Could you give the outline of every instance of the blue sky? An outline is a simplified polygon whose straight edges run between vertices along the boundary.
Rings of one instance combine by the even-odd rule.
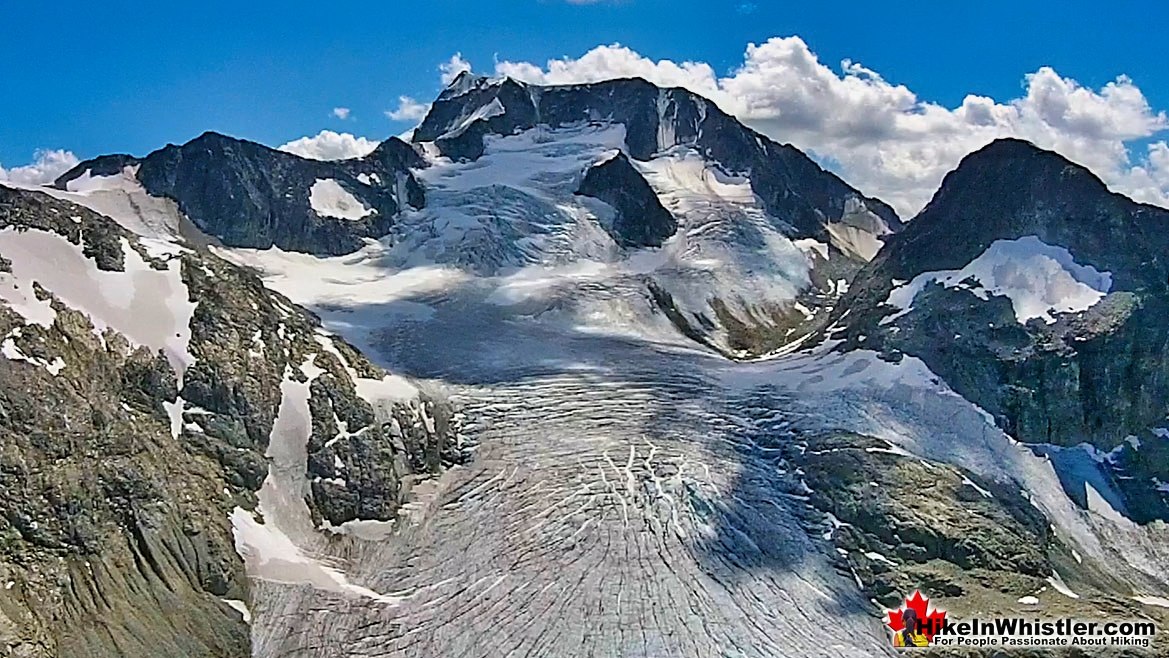
[[[3,95],[0,102],[0,165],[10,167],[31,161],[36,149],[67,148],[82,158],[110,152],[144,154],[169,142],[182,142],[208,129],[275,145],[328,128],[381,140],[412,125],[385,117],[405,94],[426,102],[441,88],[437,66],[457,52],[488,74],[497,60],[543,63],[551,58],[579,57],[597,45],[619,43],[652,60],[702,61],[722,77],[743,64],[746,45],[797,34],[824,64],[839,72],[841,59],[854,60],[928,101],[953,109],[970,93],[1005,101],[1024,94],[1024,75],[1046,66],[1094,91],[1122,74],[1129,76],[1155,112],[1169,107],[1169,43],[1162,28],[1169,23],[1169,3],[1067,0],[1061,3],[989,0],[976,3],[769,2],[660,0],[459,2],[314,3],[287,1],[168,3],[161,2],[0,2],[0,54]],[[1130,138],[1126,147],[1142,149],[1156,134]],[[335,106],[351,109],[347,122],[329,115]],[[825,146],[823,160],[833,162],[836,155]]]
[[[1169,4],[1151,2],[999,2],[964,3],[778,2],[714,2],[630,0],[587,4],[548,1],[320,3],[316,2],[66,2],[7,2],[0,5],[0,61],[4,61],[4,97],[0,104],[0,164],[28,162],[36,148],[68,148],[84,157],[112,151],[143,152],[214,129],[274,145],[328,127],[380,138],[403,130],[382,116],[402,93],[427,100],[440,86],[435,66],[458,51],[475,64],[491,65],[493,58],[542,62],[552,57],[579,56],[595,45],[619,42],[653,59],[702,60],[723,74],[742,62],[745,45],[775,36],[800,35],[826,64],[851,58],[930,99],[954,106],[969,92],[1003,98],[1018,94],[1023,74],[1045,65],[1094,88],[1122,73],[1131,76],[1156,108],[1169,108],[1169,42],[1162,31],[1169,22]],[[356,121],[347,124],[328,116],[334,106],[350,107]]]

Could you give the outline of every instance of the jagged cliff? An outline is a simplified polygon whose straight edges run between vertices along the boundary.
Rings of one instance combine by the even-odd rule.
[[[266,454],[282,398],[281,385],[290,378],[306,380],[303,364],[312,364],[310,461],[301,465],[301,476],[313,484],[307,501],[316,519],[339,526],[354,519],[392,520],[404,497],[406,475],[432,472],[459,455],[450,441],[449,412],[420,393],[411,401],[382,401],[356,388],[389,377],[340,338],[323,332],[316,318],[262,285],[256,276],[207,252],[142,239],[95,212],[41,193],[0,187],[1,332],[5,358],[0,359],[0,645],[8,656],[250,655],[249,630],[237,608],[249,602],[249,588],[229,517],[235,509],[253,510],[269,469]]]
[[[334,162],[311,160],[251,142],[210,132],[182,145],[169,145],[142,158],[115,154],[80,163],[56,181],[58,189],[87,190],[95,178],[119,176],[128,171],[150,195],[174,200],[196,228],[229,246],[265,249],[274,246],[287,250],[321,254],[345,254],[360,248],[363,238],[378,238],[388,233],[401,209],[422,207],[425,193],[409,169],[423,164],[410,145],[392,137],[363,158]]]

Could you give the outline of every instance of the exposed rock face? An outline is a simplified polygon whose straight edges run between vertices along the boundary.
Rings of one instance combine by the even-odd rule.
[[[611,223],[604,226],[618,244],[629,247],[658,247],[677,230],[677,222],[661,202],[645,180],[630,163],[622,152],[613,157],[588,169],[577,193],[598,199],[613,207],[617,214]]]
[[[1085,441],[1106,452],[1119,448],[1113,459],[1128,478],[1116,482],[1129,492],[1134,519],[1166,515],[1163,496],[1153,491],[1154,478],[1169,480],[1169,465],[1158,442],[1149,441],[1137,452],[1128,436],[1152,437],[1148,430],[1163,426],[1169,407],[1169,322],[1169,301],[1166,296],[1169,211],[1137,203],[1109,191],[1093,174],[1057,155],[1016,140],[1001,140],[966,158],[924,210],[862,271],[841,308],[851,309],[846,344],[920,357],[958,392],[990,412],[1004,429],[1024,442],[1071,446]],[[1019,322],[1010,298],[985,294],[976,279],[949,286],[927,282],[903,315],[886,303],[892,290],[928,272],[959,271],[1001,240],[1033,239],[1068,250],[1076,264],[1110,274],[1111,287],[1100,301],[1082,310]],[[1005,281],[1014,275],[1007,264],[993,270]]]
[[[207,253],[182,249],[156,254],[108,218],[44,194],[0,188],[0,242],[8,266],[0,278],[5,290],[32,292],[48,318],[27,318],[28,306],[0,304],[0,522],[0,654],[23,656],[249,656],[249,628],[226,600],[249,601],[249,584],[234,543],[229,516],[235,508],[253,509],[269,468],[266,453],[287,378],[305,378],[306,363],[321,371],[311,385],[310,409],[326,409],[345,421],[345,431],[332,431],[327,448],[315,430],[303,477],[319,483],[325,456],[329,467],[351,472],[337,487],[312,487],[307,501],[316,519],[338,524],[355,519],[394,520],[410,475],[435,472],[443,463],[461,459],[459,448],[447,439],[452,431],[448,408],[427,397],[376,405],[356,393],[359,382],[377,382],[386,375],[343,340],[322,331],[316,318],[264,287],[254,274]],[[126,262],[133,255],[154,270],[176,272],[195,307],[189,323],[189,366],[176,370],[173,356],[132,342],[119,328],[68,306],[50,286],[26,279],[26,255],[14,252],[5,237],[33,234],[67,251],[72,243],[100,271],[125,274],[121,285],[133,290],[138,286]]]
[[[637,160],[647,160],[658,153],[680,145],[691,145],[729,172],[750,173],[750,185],[770,215],[787,224],[792,235],[830,241],[830,231],[845,232],[845,226],[865,226],[882,234],[898,231],[901,224],[894,211],[881,201],[866,197],[792,146],[779,144],[749,129],[705,99],[681,88],[662,89],[640,79],[614,80],[585,85],[559,86],[533,86],[510,79],[491,80],[464,73],[442,92],[412,139],[417,142],[433,142],[444,155],[456,159],[477,159],[484,153],[484,137],[506,135],[543,125],[554,128],[587,122],[620,124],[625,126],[628,155]],[[858,249],[858,256],[870,257],[878,244]]]
[[[274,246],[282,249],[325,255],[345,254],[360,248],[362,238],[378,238],[388,233],[400,209],[422,207],[425,193],[408,168],[424,165],[410,146],[392,137],[366,157],[342,161],[320,161],[307,159],[250,142],[209,132],[183,145],[170,145],[141,159],[117,154],[81,163],[55,181],[60,189],[84,184],[88,177],[118,175],[127,167],[136,167],[136,177],[150,195],[173,199],[195,226],[229,246],[265,249]],[[361,217],[338,217],[315,208],[311,199],[317,181],[332,181],[361,206]]]
[[[1052,541],[1044,516],[1016,491],[993,482],[979,482],[952,466],[926,463],[898,453],[883,441],[855,434],[810,436],[802,449],[792,449],[786,456],[803,471],[812,507],[831,516],[825,531],[844,553],[839,556],[841,568],[854,573],[865,585],[867,594],[888,605],[899,604],[898,598],[923,586],[929,596],[955,597],[995,581],[1018,592],[1032,592],[1043,586],[1052,569],[1048,556]]]
[[[784,459],[801,473],[804,490],[792,493],[806,495],[811,512],[805,521],[808,532],[832,543],[837,568],[855,580],[865,593],[883,607],[898,608],[914,590],[942,604],[953,618],[967,619],[1009,614],[1034,615],[1019,599],[1035,593],[1044,593],[1043,613],[1051,617],[1087,618],[1104,610],[1114,618],[1143,618],[1149,614],[1136,601],[1111,595],[1110,573],[1097,574],[1081,565],[1073,553],[1057,539],[1046,517],[1011,484],[985,480],[954,466],[925,460],[898,451],[881,439],[843,432],[810,435],[784,447]],[[1038,657],[1052,652],[1048,649],[1030,653],[1012,650],[1001,655]],[[1156,638],[1151,652],[1161,654],[1167,649],[1164,638]],[[1079,657],[1097,654],[1073,649],[1054,655]],[[964,653],[950,650],[946,656],[987,655],[985,649]],[[1127,656],[1148,655],[1139,651],[1120,650],[1106,655]],[[1061,579],[1076,574],[1071,587]]]

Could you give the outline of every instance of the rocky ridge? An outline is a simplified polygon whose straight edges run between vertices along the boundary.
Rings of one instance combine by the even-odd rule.
[[[681,88],[661,88],[641,79],[619,79],[585,85],[543,86],[527,84],[510,78],[490,79],[463,73],[441,93],[412,137],[415,143],[433,143],[441,154],[455,159],[475,160],[483,155],[485,140],[543,126],[553,128],[590,123],[616,124],[625,127],[625,148],[632,159],[643,162],[676,146],[691,146],[729,173],[748,174],[751,187],[773,219],[782,223],[790,236],[813,238],[834,243],[857,256],[867,259],[879,244],[858,244],[852,239],[856,228],[877,236],[898,231],[902,224],[893,209],[879,200],[864,196],[791,145],[779,144],[741,124],[710,101]]]
[[[306,379],[302,363],[319,369],[312,383],[312,458],[303,466],[304,478],[313,483],[308,502],[316,520],[339,526],[354,519],[393,520],[405,497],[407,476],[435,472],[445,461],[460,459],[446,407],[425,395],[376,407],[356,391],[359,385],[388,376],[340,338],[321,331],[318,319],[262,285],[255,275],[201,250],[158,248],[91,210],[38,193],[0,187],[0,251],[5,253],[0,327],[6,358],[0,360],[0,538],[0,654],[17,656],[250,655],[249,629],[238,611],[249,602],[249,587],[229,518],[235,508],[254,509],[268,470],[266,452],[281,400],[281,385],[288,377]],[[177,367],[173,353],[136,343],[92,309],[78,310],[61,300],[76,295],[61,281],[29,280],[32,262],[17,240],[37,239],[66,255],[72,247],[99,272],[120,274],[120,285],[135,289],[138,266],[178,275],[194,308],[189,322],[189,361]]]
[[[80,163],[55,181],[57,188],[84,190],[93,177],[119,176],[127,169],[151,196],[172,199],[197,228],[228,246],[264,249],[271,247],[324,255],[346,254],[359,249],[364,238],[378,238],[388,233],[400,211],[425,204],[424,190],[409,169],[423,166],[423,161],[408,144],[390,137],[367,156],[350,160],[326,161],[308,159],[251,142],[209,132],[182,145],[169,145],[142,158],[125,155],[109,155]],[[359,215],[323,210],[312,201],[318,184],[323,181],[338,186]]]
[[[987,410],[1004,430],[1022,442],[1063,447],[1087,445],[1111,484],[1126,493],[1122,511],[1142,521],[1169,516],[1160,483],[1169,481],[1169,449],[1159,435],[1169,413],[1169,370],[1164,356],[1169,348],[1167,266],[1169,211],[1137,203],[1110,191],[1086,169],[1019,140],[1000,140],[967,157],[946,179],[934,199],[858,275],[836,316],[844,318],[841,349],[863,348],[881,351],[890,359],[905,354],[920,358],[963,396]],[[998,289],[974,276],[937,281],[1007,244],[1043,252],[1033,270],[1067,258],[1049,247],[1066,250],[1075,263],[1061,262],[1071,279],[1056,270],[1047,281],[1032,280],[1008,259],[993,266],[985,276],[1001,279]],[[1045,317],[1019,318],[1022,301],[1014,303],[1004,289],[1039,287],[1039,295],[1062,302],[1071,295],[1089,293],[1090,306],[1073,310],[1053,310]],[[917,290],[913,281],[923,282],[908,307],[890,301],[897,290]],[[1090,293],[1084,282],[1104,289]]]

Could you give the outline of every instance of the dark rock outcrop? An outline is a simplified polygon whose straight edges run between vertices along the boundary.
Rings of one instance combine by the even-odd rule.
[[[181,146],[170,145],[143,158],[115,154],[80,163],[58,179],[54,185],[65,190],[71,182],[85,175],[106,176],[121,173],[125,167],[137,167],[136,177],[150,195],[173,199],[197,228],[230,246],[265,249],[274,246],[287,250],[334,256],[360,249],[362,238],[378,238],[388,233],[401,209],[422,207],[425,193],[409,168],[423,166],[423,161],[408,144],[390,137],[366,157],[340,161],[321,161],[308,159],[255,143],[209,132]],[[318,180],[333,180],[371,212],[358,219],[321,216],[310,205],[310,191]]]
[[[662,204],[652,189],[623,153],[619,153],[613,157],[601,163],[594,165],[587,170],[577,193],[601,200],[613,208],[617,214],[611,223],[606,223],[604,227],[617,243],[626,247],[658,247],[677,230],[677,221]]]
[[[811,507],[832,517],[811,530],[823,532],[840,550],[836,556],[837,566],[861,580],[868,595],[887,605],[897,605],[907,593],[921,588],[928,596],[952,598],[983,587],[1028,593],[1039,589],[1053,570],[1048,555],[1055,543],[1044,516],[1011,486],[985,481],[949,465],[926,462],[894,452],[886,442],[872,437],[841,433],[809,436],[785,450],[785,457],[802,471]]]

